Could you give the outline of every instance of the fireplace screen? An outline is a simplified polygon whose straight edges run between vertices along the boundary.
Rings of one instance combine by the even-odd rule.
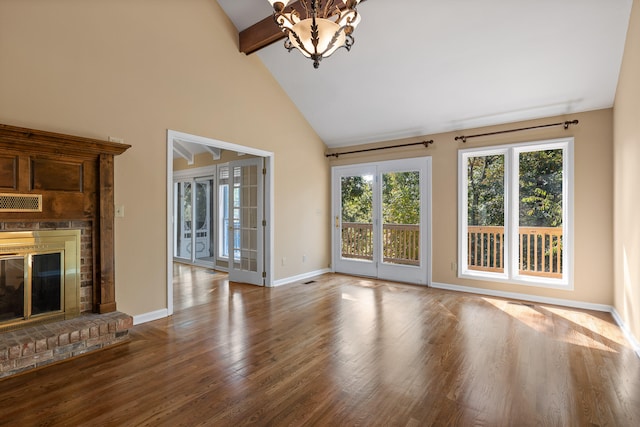
[[[24,317],[24,284],[25,278],[24,257],[4,257],[0,259],[0,322],[15,319],[20,319]]]
[[[62,271],[62,253],[52,253],[0,258],[0,321],[27,318],[43,314],[62,311],[63,280]],[[29,273],[29,263],[32,267]]]
[[[79,230],[54,230],[33,232],[0,232],[0,330],[11,329],[33,323],[73,317],[79,315],[79,272],[80,234]]]

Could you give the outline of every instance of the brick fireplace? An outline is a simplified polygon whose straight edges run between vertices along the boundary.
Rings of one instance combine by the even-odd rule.
[[[49,316],[52,320],[39,322],[37,313],[35,322],[27,322],[21,327],[19,313],[10,321],[11,327],[4,332],[0,321],[0,378],[88,352],[126,339],[132,320],[130,316],[117,312],[115,294],[113,173],[114,157],[129,149],[129,145],[4,125],[0,125],[0,233],[35,231],[73,230],[80,235],[80,250],[77,269],[78,287],[78,308],[64,315],[64,299],[60,316]],[[0,251],[0,255],[16,264],[20,263],[13,251]],[[6,278],[0,277],[0,285],[4,283],[4,290],[9,289]],[[32,309],[25,302],[25,312]]]

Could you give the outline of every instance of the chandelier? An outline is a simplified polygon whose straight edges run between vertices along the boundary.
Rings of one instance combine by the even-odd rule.
[[[343,47],[350,50],[354,42],[352,33],[360,21],[360,16],[355,8],[361,0],[337,0],[347,7],[342,9],[335,4],[335,0],[299,0],[306,13],[306,18],[302,18],[300,13],[293,7],[288,13],[283,11],[292,0],[268,0],[274,8],[274,18],[279,27],[288,37],[285,41],[284,46],[289,51],[297,48],[304,56],[314,60],[314,68],[318,68],[321,60],[331,55],[339,48]]]

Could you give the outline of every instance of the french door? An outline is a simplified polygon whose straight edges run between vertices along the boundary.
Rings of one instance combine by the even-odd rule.
[[[264,285],[264,234],[265,230],[264,219],[264,160],[260,157],[229,163],[229,220],[228,224],[229,236],[228,240],[229,276],[230,281],[260,285]]]
[[[430,209],[431,157],[413,159],[382,162],[332,168],[333,220],[333,264],[336,272],[373,277],[419,284],[428,284],[430,275]]]
[[[213,176],[193,178],[184,178],[174,182],[174,216],[176,220],[174,224],[174,257],[183,261],[212,267],[214,260],[214,239]]]

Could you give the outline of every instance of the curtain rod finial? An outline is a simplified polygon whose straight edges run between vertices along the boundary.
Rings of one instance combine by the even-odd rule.
[[[571,125],[576,125],[580,122],[576,119],[575,120],[569,121],[565,121],[563,126],[565,130]]]

